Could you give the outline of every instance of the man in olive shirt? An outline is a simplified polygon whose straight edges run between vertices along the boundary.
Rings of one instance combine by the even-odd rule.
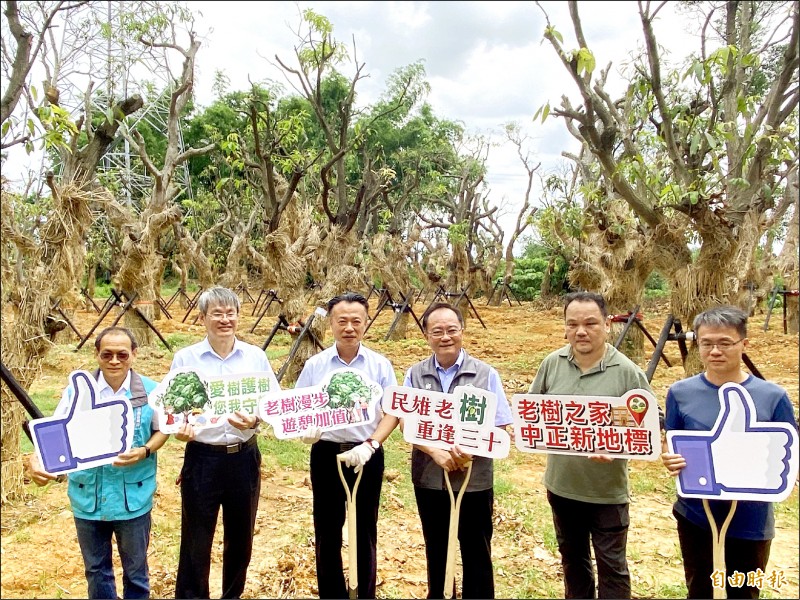
[[[565,598],[631,598],[630,576],[626,556],[626,548],[629,519],[628,470],[627,460],[601,455],[584,456],[548,454],[544,482],[551,509],[564,572]],[[529,390],[533,394],[584,395],[621,397],[630,390],[638,388],[652,391],[643,371],[619,351],[605,341],[611,326],[602,295],[589,292],[575,292],[564,297],[565,333],[569,344],[553,352],[544,359]],[[598,575],[597,594],[591,560],[590,541],[593,546]]]

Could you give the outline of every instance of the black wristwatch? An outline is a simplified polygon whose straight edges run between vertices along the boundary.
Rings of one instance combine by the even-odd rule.
[[[369,438],[364,442],[370,445],[373,449],[373,450],[377,450],[381,447],[381,443],[373,438]]]
[[[144,445],[145,453],[145,459],[149,458],[151,455],[151,449],[146,445]]]

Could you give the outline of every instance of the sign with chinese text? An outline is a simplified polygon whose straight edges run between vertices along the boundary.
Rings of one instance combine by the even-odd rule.
[[[583,455],[603,454],[620,458],[654,460],[660,456],[660,439],[658,407],[655,397],[647,390],[635,389],[620,397],[537,394],[517,394],[512,397],[512,407],[516,447],[522,452],[532,452]]]
[[[259,403],[263,398],[280,390],[271,389],[272,377],[266,372],[254,372],[243,374],[227,374],[208,376],[189,368],[182,368],[169,372],[158,386],[149,394],[148,401],[158,415],[159,430],[166,434],[176,433],[184,423],[189,423],[196,429],[216,427],[224,424],[233,413],[238,411],[250,415],[257,414]]]
[[[450,450],[456,444],[468,454],[492,458],[504,458],[508,456],[511,444],[509,435],[504,429],[495,427],[496,397],[493,393],[471,386],[457,386],[451,394],[403,386],[389,386],[384,392],[382,404],[383,411],[404,420],[403,435],[405,440],[410,443]]]
[[[363,372],[348,367],[329,372],[320,385],[283,391],[262,399],[259,405],[259,416],[271,425],[277,438],[284,439],[302,436],[310,427],[318,427],[324,431],[342,429],[355,425],[372,421],[383,391],[380,385],[368,379]]]

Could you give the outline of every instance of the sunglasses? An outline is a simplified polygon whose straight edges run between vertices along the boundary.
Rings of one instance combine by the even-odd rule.
[[[118,352],[104,351],[99,354],[100,359],[107,362],[113,360],[115,356],[119,362],[123,362],[127,361],[130,357],[130,352],[122,350]]]

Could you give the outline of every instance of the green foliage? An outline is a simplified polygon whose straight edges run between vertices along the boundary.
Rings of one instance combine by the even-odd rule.
[[[201,341],[201,337],[193,334],[185,333],[173,333],[165,335],[165,338],[172,348],[176,349],[185,347],[191,344]]]
[[[685,583],[679,583],[677,584],[661,584],[656,587],[654,598],[686,598],[687,596],[688,590]],[[760,597],[765,597],[763,591]]]
[[[300,439],[284,440],[276,438],[270,427],[266,432],[258,436],[258,443],[262,456],[265,471],[270,472],[277,468],[304,471],[308,469],[310,450],[310,445],[303,443]]]
[[[40,411],[44,417],[52,416],[61,398],[60,391],[54,388],[40,391],[31,391],[29,394],[30,398]],[[26,435],[20,435],[20,451],[25,454],[33,452],[33,445]]]
[[[576,69],[578,75],[590,75],[594,70],[596,65],[596,61],[592,52],[587,48],[581,48],[572,52],[572,60],[577,62]]]
[[[56,105],[47,105],[39,108],[37,114],[45,131],[42,139],[43,143],[43,148],[47,150],[68,149],[70,139],[78,133],[77,126],[70,116],[69,112]]]
[[[175,277],[166,277],[161,286],[161,295],[165,298],[170,298],[176,292],[177,292],[180,285],[180,280]],[[199,288],[196,282],[189,280],[187,284],[185,292],[191,297]]]
[[[541,123],[544,123],[551,111],[550,103],[548,101],[536,111],[533,117],[534,122],[541,117]]]
[[[358,374],[353,372],[335,373],[330,379],[324,391],[328,392],[329,400],[329,407],[334,408],[345,407],[347,408],[352,407],[358,402],[362,400],[370,400],[372,397],[372,392],[370,388]]]
[[[162,404],[165,408],[172,407],[177,413],[183,413],[198,409],[202,410],[209,402],[208,392],[205,385],[195,372],[178,373],[171,381],[165,394],[157,398],[156,402]]]
[[[555,291],[563,289],[566,281],[568,265],[564,258],[545,246],[530,241],[526,247],[522,257],[515,259],[515,265],[514,274],[510,286],[515,296],[521,300],[532,300],[539,297],[543,279],[552,261],[552,271],[550,277],[550,288]]]
[[[670,293],[670,289],[668,281],[657,271],[653,271],[648,277],[645,284],[645,298],[648,299],[664,298],[668,297]]]
[[[346,47],[336,41],[333,37],[333,25],[327,18],[311,9],[304,9],[302,17],[308,29],[307,41],[296,51],[302,67],[313,72],[320,66],[325,65],[329,60],[331,64],[337,64],[347,60],[348,56]]]
[[[467,232],[468,222],[462,222],[460,223],[455,223],[450,225],[448,229],[448,240],[453,245],[462,245],[466,243],[467,237]]]
[[[410,448],[408,443],[403,439],[401,430],[398,426],[383,444],[384,452],[385,472],[395,471],[399,476],[391,481],[384,480],[382,493],[386,499],[389,495],[396,497],[408,509],[416,512],[416,500],[410,474]],[[391,504],[383,501],[380,507],[381,514],[391,510]]]

